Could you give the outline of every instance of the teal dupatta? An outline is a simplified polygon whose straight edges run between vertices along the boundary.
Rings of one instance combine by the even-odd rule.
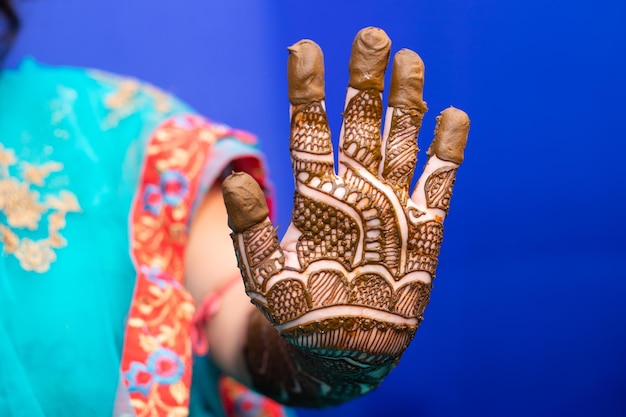
[[[108,416],[132,411],[127,407],[114,405],[120,390],[120,367],[127,317],[136,275],[129,248],[129,213],[136,190],[148,138],[164,120],[194,111],[176,99],[145,83],[93,70],[43,66],[29,58],[17,70],[4,70],[0,78],[0,415],[33,417],[44,416]],[[213,365],[204,363],[194,374],[191,409],[193,415],[222,415],[216,385],[219,372]],[[216,145],[202,179],[202,188],[207,189],[228,163],[242,155],[260,158],[259,151],[254,145],[227,138]]]

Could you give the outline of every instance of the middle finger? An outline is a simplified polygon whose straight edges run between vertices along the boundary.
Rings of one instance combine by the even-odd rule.
[[[389,58],[391,42],[386,33],[378,28],[369,27],[360,31],[355,38],[353,45],[349,68],[350,72],[350,78],[339,145],[339,174],[343,175],[349,166],[355,169],[362,167],[377,177],[382,156],[381,151],[382,95],[384,84],[384,76]]]

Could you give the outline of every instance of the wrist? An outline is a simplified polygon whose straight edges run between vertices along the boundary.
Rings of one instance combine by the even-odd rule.
[[[247,342],[244,349],[244,355],[253,386],[257,390],[270,397],[285,404],[297,406],[318,408],[342,403],[367,393],[379,385],[387,374],[396,366],[400,355],[372,355],[363,351],[342,349],[331,346],[317,348],[290,343],[288,336],[282,336],[274,329],[260,312],[256,311],[250,318]]]

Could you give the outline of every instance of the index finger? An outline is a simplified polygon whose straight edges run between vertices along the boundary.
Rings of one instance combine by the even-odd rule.
[[[320,48],[315,42],[308,40],[302,40],[288,48],[289,52],[288,63],[288,92],[290,104],[291,129],[290,140],[290,148],[296,188],[301,184],[308,184],[316,178],[334,177],[333,152],[330,131],[325,110],[324,99],[324,68],[323,55]]]

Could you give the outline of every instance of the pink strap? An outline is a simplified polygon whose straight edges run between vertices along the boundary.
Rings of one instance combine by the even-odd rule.
[[[193,351],[197,356],[202,356],[208,353],[209,344],[205,328],[211,319],[219,310],[222,298],[226,291],[242,278],[238,276],[235,276],[227,282],[217,291],[207,294],[201,303],[197,308],[192,319],[191,338]]]

